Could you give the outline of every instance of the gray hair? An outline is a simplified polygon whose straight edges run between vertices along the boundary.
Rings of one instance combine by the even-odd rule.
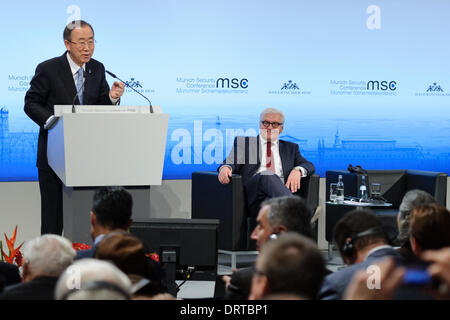
[[[434,203],[436,202],[433,196],[427,192],[418,189],[414,189],[407,192],[404,196],[400,205],[397,218],[398,222],[398,229],[399,233],[396,240],[396,244],[402,244],[409,240],[410,215],[412,210],[416,207],[426,204]]]
[[[43,275],[55,277],[59,277],[64,271],[73,261],[76,254],[69,240],[60,236],[51,234],[47,234],[29,241],[25,244],[23,254],[27,265],[31,274],[39,275]]]
[[[268,205],[270,209],[267,215],[268,221],[272,228],[284,225],[288,231],[296,232],[312,239],[311,220],[312,214],[306,203],[302,198],[292,195],[294,196],[287,196],[272,198],[263,202],[261,206]]]
[[[274,108],[267,108],[263,110],[260,115],[260,120],[262,120],[264,116],[264,115],[271,114],[276,114],[280,115],[281,119],[281,122],[284,123],[285,119],[283,112]]]
[[[110,290],[103,288],[88,290],[76,290],[85,287],[94,282],[107,282],[118,287],[126,293],[130,294],[132,284],[128,277],[118,268],[110,262],[90,258],[82,259],[77,261],[64,272],[59,279],[56,285],[55,292],[55,300],[67,299],[74,300],[105,300],[126,299],[115,290]]]
[[[77,21],[72,21],[66,25],[66,26],[63,32],[63,39],[69,41],[69,42],[72,40],[71,35],[73,29],[77,28],[81,28],[87,26],[92,30],[93,35],[94,35],[94,31],[92,26],[87,22],[82,20],[75,20]]]

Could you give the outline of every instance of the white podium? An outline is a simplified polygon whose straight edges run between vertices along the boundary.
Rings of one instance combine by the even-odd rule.
[[[133,195],[133,218],[148,218],[150,213],[150,185],[161,185],[169,115],[161,112],[161,108],[153,106],[155,113],[151,114],[148,107],[112,106],[75,106],[73,114],[73,106],[55,106],[55,116],[59,117],[58,121],[48,133],[48,145],[47,149],[48,163],[63,183],[63,202],[64,236],[75,242],[91,243],[89,213],[92,207],[93,194],[98,187],[105,186],[123,186]]]

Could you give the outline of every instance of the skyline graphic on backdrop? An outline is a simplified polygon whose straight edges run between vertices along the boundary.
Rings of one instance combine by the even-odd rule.
[[[358,138],[357,134],[360,130],[353,124],[354,134],[341,135],[342,130],[335,126],[328,136],[318,136],[314,133],[301,137],[286,130],[280,138],[298,144],[302,155],[315,165],[317,174],[324,177],[326,170],[338,169],[345,170],[349,164],[360,165],[366,169],[413,169],[445,172],[449,175],[448,169],[450,165],[450,154],[445,146],[441,148],[426,149],[419,144],[409,143],[392,138]],[[192,172],[200,170],[210,170],[215,171],[230,150],[234,136],[227,136],[228,132],[256,132],[255,120],[246,118],[240,119],[218,116],[213,117],[207,116],[189,116],[172,118],[169,124],[163,175],[163,179],[190,179]],[[9,113],[3,107],[0,112],[0,181],[28,181],[37,179],[37,169],[35,168],[38,132],[10,132],[9,127]],[[189,141],[183,141],[175,134],[176,130],[185,130]],[[206,138],[208,132],[215,132],[218,139]],[[189,158],[182,151],[188,150]],[[345,124],[341,121],[340,126],[345,128]],[[199,134],[199,138],[194,138],[194,134]],[[186,145],[187,149],[179,148]]]

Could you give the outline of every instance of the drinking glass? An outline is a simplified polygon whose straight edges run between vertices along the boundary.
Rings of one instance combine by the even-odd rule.
[[[371,194],[372,198],[379,198],[381,195],[381,184],[377,183],[372,183],[371,186]]]
[[[338,190],[338,184],[336,183],[330,183],[330,201],[335,202],[337,202]]]

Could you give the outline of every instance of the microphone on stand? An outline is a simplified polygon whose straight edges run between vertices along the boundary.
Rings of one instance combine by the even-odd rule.
[[[151,102],[148,98],[132,87],[130,85],[119,78],[114,74],[111,72],[107,70],[104,71],[109,74],[112,77],[120,81],[125,84],[125,86],[129,87],[131,89],[140,95],[144,98],[149,102],[150,112],[150,113],[154,113],[153,108]]]

